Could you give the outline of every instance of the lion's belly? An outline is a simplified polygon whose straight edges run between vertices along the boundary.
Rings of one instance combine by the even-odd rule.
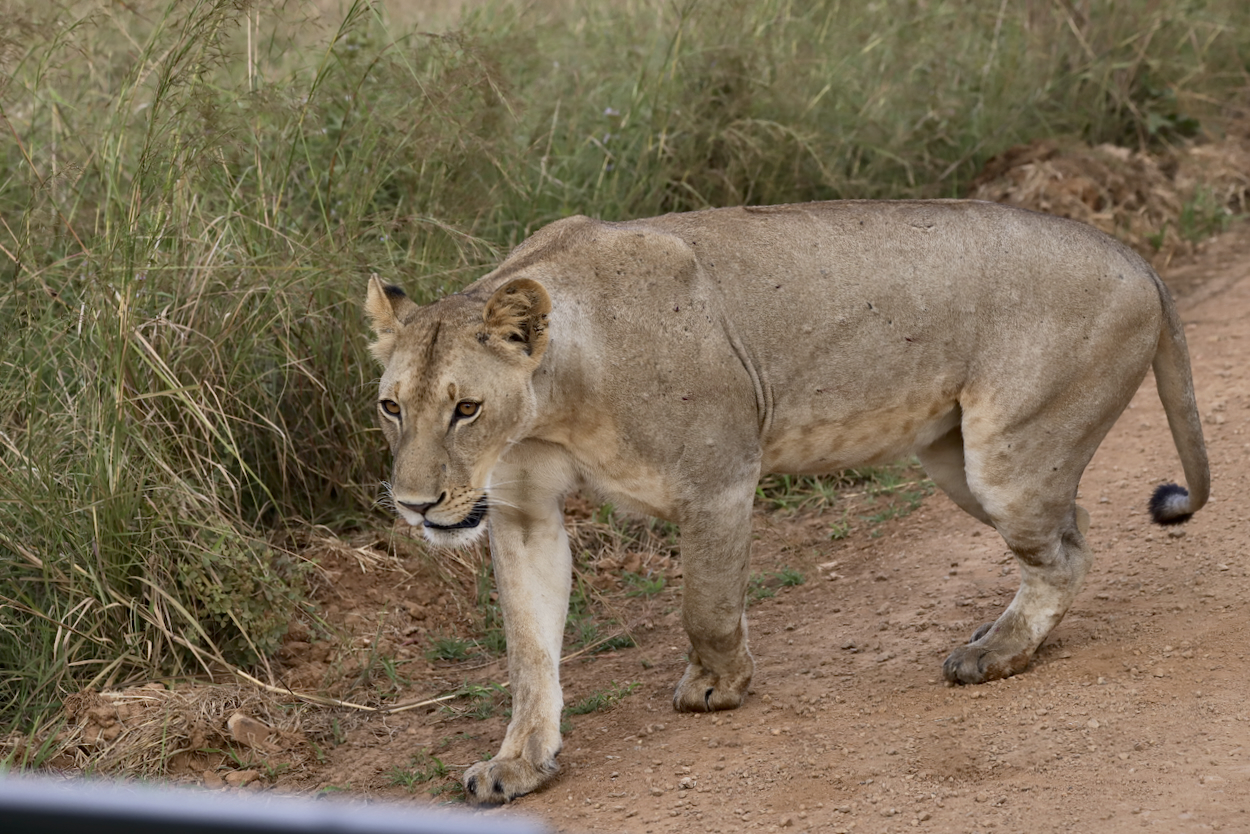
[[[765,437],[762,460],[762,472],[803,475],[822,474],[849,467],[886,463],[903,457],[935,441],[958,423],[958,412],[953,403],[931,402],[922,406],[896,407],[858,414],[827,417],[807,415],[778,419]]]

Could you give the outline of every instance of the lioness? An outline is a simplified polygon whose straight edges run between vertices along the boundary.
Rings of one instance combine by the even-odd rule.
[[[383,367],[376,413],[395,456],[390,493],[399,514],[438,545],[461,545],[479,537],[488,516],[491,551],[504,619],[514,712],[499,754],[466,770],[463,781],[470,802],[500,803],[540,788],[557,774],[562,700],[558,667],[571,583],[571,556],[561,514],[564,496],[583,484],[624,507],[679,523],[684,576],[682,620],[690,641],[687,669],[673,696],[678,711],[732,710],[743,702],[753,671],[745,613],[753,498],[762,473],[825,473],[914,454],[955,504],[999,532],[1020,564],[1021,588],[1005,611],[950,654],[942,670],[950,682],[977,683],[1018,673],[1070,607],[1092,560],[1083,535],[1089,517],[1074,501],[1082,471],[1152,365],[1189,490],[1169,483],[1156,491],[1149,508],[1161,525],[1185,520],[1208,500],[1209,472],[1181,322],[1161,280],[1141,258],[1113,239],[1081,223],[993,204],[967,201],[849,202],[709,210],[614,224],[575,216],[549,225],[524,242],[496,269],[461,292],[423,308],[373,277],[365,305],[377,338],[371,350]]]

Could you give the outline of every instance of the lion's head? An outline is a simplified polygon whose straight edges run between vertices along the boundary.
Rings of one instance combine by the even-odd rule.
[[[533,420],[536,410],[532,379],[547,345],[547,318],[551,305],[547,292],[534,280],[519,278],[503,284],[483,302],[484,293],[457,294],[425,307],[418,306],[396,286],[384,286],[375,275],[369,281],[365,308],[377,338],[370,350],[383,367],[376,408],[378,420],[393,452],[393,468],[389,491],[396,512],[411,525],[421,526],[430,542],[450,546],[469,544],[480,535],[489,505],[491,471],[508,445]]]

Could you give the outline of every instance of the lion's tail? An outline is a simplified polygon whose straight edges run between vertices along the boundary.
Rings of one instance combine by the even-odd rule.
[[[1173,483],[1159,485],[1150,499],[1149,508],[1153,521],[1163,526],[1185,522],[1208,501],[1210,486],[1210,473],[1208,459],[1196,402],[1189,358],[1184,337],[1183,325],[1167,290],[1156,276],[1164,317],[1153,365],[1156,384],[1181,461],[1188,489]]]

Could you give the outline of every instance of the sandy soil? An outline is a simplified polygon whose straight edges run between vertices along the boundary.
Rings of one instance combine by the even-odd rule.
[[[948,687],[940,679],[940,661],[979,625],[995,618],[1017,588],[1016,567],[1001,540],[936,493],[909,516],[832,541],[828,534],[841,513],[757,514],[756,571],[798,568],[808,579],[752,606],[750,614],[757,671],[749,701],[738,711],[709,715],[676,714],[670,693],[683,668],[684,638],[677,622],[680,582],[636,608],[638,647],[571,661],[564,668],[566,703],[626,681],[640,684],[613,709],[572,717],[559,778],[549,789],[487,814],[526,814],[560,831],[932,831],[1250,831],[1250,707],[1245,703],[1250,575],[1242,555],[1250,532],[1240,495],[1250,452],[1250,401],[1244,356],[1250,338],[1250,228],[1243,226],[1210,242],[1193,262],[1167,272],[1185,320],[1213,469],[1214,498],[1189,525],[1170,531],[1149,526],[1143,505],[1154,484],[1182,476],[1151,377],[1098,452],[1082,483],[1082,504],[1092,512],[1091,544],[1098,556],[1083,593],[1024,675],[978,687]],[[409,794],[387,774],[425,748],[457,770],[496,750],[507,719],[457,717],[432,709],[357,720],[325,760],[274,780],[275,788],[301,792],[343,787],[375,797],[424,799],[426,784]],[[346,607],[392,602],[419,648],[433,612],[453,607],[453,600],[387,571],[346,569],[337,599]],[[429,667],[403,699],[443,682],[505,680],[500,664]]]

